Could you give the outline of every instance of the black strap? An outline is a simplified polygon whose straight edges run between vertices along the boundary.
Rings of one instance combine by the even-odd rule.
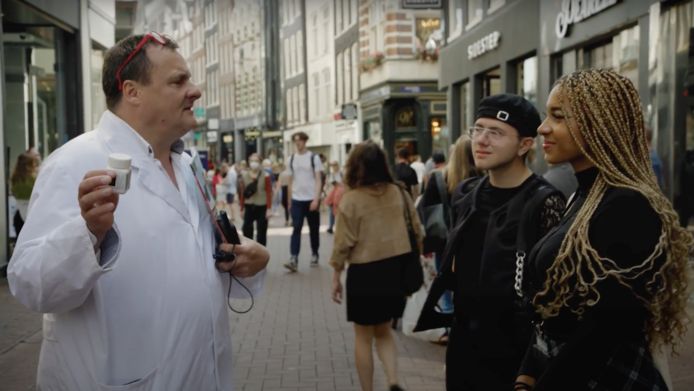
[[[418,251],[416,239],[413,229],[413,226],[410,212],[406,196],[404,190],[398,186],[398,188],[401,194],[403,202],[404,214],[405,222],[407,227],[409,239],[412,251]]]
[[[537,232],[539,221],[534,221],[537,217],[538,207],[544,204],[547,198],[553,194],[559,191],[549,185],[542,185],[529,195],[531,196],[526,198],[527,202],[524,203],[524,213],[521,214],[521,218],[518,227],[519,231],[517,235],[516,250],[526,252],[528,249],[529,235],[532,231]],[[533,240],[538,238],[532,237]]]
[[[316,153],[310,152],[311,155],[310,158],[312,170],[312,172],[315,172],[315,163],[314,158],[319,155],[314,154]],[[295,154],[292,154],[290,157],[290,164],[289,162],[290,170],[294,173],[293,164]]]
[[[451,228],[450,208],[448,196],[448,193],[445,187],[442,173],[438,171],[434,171],[433,175],[439,194],[440,199],[443,206],[444,216],[447,227]]]
[[[517,295],[520,299],[524,299],[523,285],[523,281],[525,266],[525,260],[527,255],[530,232],[534,233],[531,239],[533,243],[538,239],[539,226],[541,223],[537,218],[539,214],[540,206],[544,205],[547,198],[554,194],[559,194],[558,190],[547,184],[542,184],[536,190],[528,193],[524,198],[529,202],[523,202],[523,212],[518,227],[518,231],[516,237],[516,269],[514,281],[514,289]]]

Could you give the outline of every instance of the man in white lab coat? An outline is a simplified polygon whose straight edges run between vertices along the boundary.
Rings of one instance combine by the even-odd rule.
[[[190,168],[191,157],[183,152],[180,137],[197,124],[191,108],[202,92],[190,81],[191,73],[173,42],[152,32],[143,36],[131,36],[116,44],[106,55],[102,76],[108,107],[95,130],[79,136],[53,153],[44,163],[32,193],[28,216],[9,267],[8,278],[12,294],[29,309],[44,313],[43,339],[37,379],[40,390],[231,390],[232,353],[227,308],[228,270],[254,293],[261,288],[269,255],[265,248],[248,239],[234,248],[223,243],[221,250],[236,252],[236,261],[215,263],[213,256],[216,247],[211,220]],[[109,153],[123,153],[132,156],[131,190],[120,196],[108,185],[114,173],[105,170]],[[248,293],[234,280],[231,295],[247,297]]]

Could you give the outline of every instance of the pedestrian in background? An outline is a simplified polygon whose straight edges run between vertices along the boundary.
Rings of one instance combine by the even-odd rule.
[[[334,267],[332,297],[335,302],[341,303],[343,296],[342,273],[347,263],[346,293],[347,320],[354,323],[355,337],[355,360],[362,390],[371,391],[373,386],[373,360],[372,347],[374,343],[385,370],[388,383],[391,391],[402,390],[398,384],[396,365],[397,359],[396,347],[390,327],[392,319],[401,317],[405,306],[405,297],[401,289],[401,270],[404,259],[412,251],[404,214],[409,213],[417,240],[421,244],[423,233],[409,193],[396,184],[389,170],[385,154],[377,144],[368,141],[357,145],[351,151],[346,165],[345,182],[348,189],[339,203],[334,246],[330,264]]]
[[[334,212],[335,208],[339,202],[339,198],[334,192],[343,191],[341,190],[343,180],[338,161],[331,161],[329,167],[329,173],[327,177],[326,189],[325,193],[327,194],[325,201],[326,204],[329,208],[329,226],[327,230],[328,234],[332,234],[335,222],[335,214]]]
[[[227,174],[224,180],[228,189],[226,197],[226,208],[229,214],[231,221],[235,221],[236,217],[234,206],[234,202],[236,198],[238,186],[238,174],[236,165],[233,165],[227,170]]]
[[[13,224],[18,237],[27,217],[28,207],[31,194],[39,169],[40,163],[40,156],[35,151],[26,151],[18,156],[15,166],[10,179],[11,185],[11,192],[16,201],[17,211],[13,217]]]
[[[639,93],[629,79],[610,70],[589,69],[568,74],[557,81],[547,100],[547,117],[538,129],[542,136],[545,159],[552,164],[568,162],[573,166],[579,186],[559,226],[543,239],[529,254],[525,293],[531,298],[539,316],[534,338],[521,368],[515,390],[665,390],[669,388],[653,357],[662,345],[674,345],[686,330],[687,277],[688,257],[692,249],[692,236],[681,226],[670,202],[659,188],[650,160]]]
[[[267,236],[268,220],[272,213],[271,207],[272,199],[272,187],[270,174],[261,166],[259,154],[253,153],[248,160],[249,169],[243,174],[240,189],[240,209],[243,214],[243,223],[242,230],[245,237],[254,238],[254,230],[256,234],[255,237],[259,244],[265,245],[267,241]]]
[[[218,210],[226,210],[227,201],[227,197],[229,190],[229,185],[226,180],[227,174],[228,176],[229,167],[227,163],[223,162],[220,166],[219,170],[220,178],[216,186],[216,206]]]
[[[307,149],[306,145],[309,137],[305,132],[295,132],[292,137],[297,152],[289,157],[289,167],[291,176],[288,188],[288,202],[290,207],[293,229],[290,241],[290,258],[284,265],[292,274],[298,270],[298,259],[301,243],[301,232],[305,218],[308,222],[312,256],[311,254],[310,267],[317,267],[319,260],[318,254],[320,241],[319,233],[320,219],[320,214],[319,210],[323,184],[323,167],[320,157]]]
[[[280,164],[280,172],[278,180],[278,185],[280,189],[281,193],[281,204],[284,210],[284,214],[285,226],[289,226],[290,222],[289,217],[290,213],[289,204],[289,197],[288,190],[290,182],[292,178],[291,173],[288,168],[284,164]]]
[[[416,199],[420,193],[419,190],[417,173],[410,166],[409,157],[410,159],[410,152],[408,148],[403,147],[397,151],[397,159],[394,168],[394,172],[395,180],[402,182],[407,190],[414,199]]]
[[[423,162],[421,160],[421,156],[418,154],[412,156],[412,163],[410,163],[410,167],[414,170],[417,176],[418,183],[421,184],[423,183],[423,179],[425,170],[425,166]]]
[[[108,109],[103,113],[95,130],[81,134],[52,153],[45,162],[35,183],[28,216],[8,269],[9,290],[24,306],[43,314],[43,338],[38,364],[37,389],[47,390],[232,390],[232,351],[227,296],[244,297],[261,289],[269,254],[264,247],[244,237],[241,245],[215,244],[212,222],[191,165],[193,158],[185,152],[182,137],[197,124],[192,108],[202,93],[191,80],[191,74],[174,41],[155,33],[125,37],[106,52],[101,76]],[[130,187],[123,195],[110,186],[116,174],[106,168],[110,153],[128,154],[132,159]],[[216,249],[236,253],[235,261],[213,259]],[[238,279],[232,286],[229,271]]]
[[[457,187],[466,179],[479,176],[479,172],[475,166],[470,138],[466,134],[459,137],[450,149],[450,159],[448,164],[442,167],[436,168],[430,173],[430,179],[418,206],[418,210],[425,210],[429,206],[443,204],[444,218],[448,228],[452,230],[455,219],[451,202],[451,197]],[[441,273],[442,269],[443,253],[446,243],[445,239],[435,244],[434,255],[436,271]],[[453,312],[452,291],[446,291],[439,301],[440,311],[444,313]],[[445,345],[448,340],[448,332],[445,332],[437,342]]]

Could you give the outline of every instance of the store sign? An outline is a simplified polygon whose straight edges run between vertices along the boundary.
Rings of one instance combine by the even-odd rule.
[[[556,18],[555,32],[558,38],[564,38],[567,34],[569,26],[572,24],[580,22],[593,16],[616,4],[620,0],[562,0],[561,9]]]
[[[442,0],[402,0],[402,9],[438,9],[442,8]]]
[[[479,57],[484,54],[497,48],[498,48],[501,35],[497,30],[468,46],[467,50],[468,54],[468,59],[472,60],[473,59]]]
[[[346,104],[343,104],[342,107],[341,114],[341,118],[347,120],[352,120],[357,118],[358,113],[356,104],[350,103]]]

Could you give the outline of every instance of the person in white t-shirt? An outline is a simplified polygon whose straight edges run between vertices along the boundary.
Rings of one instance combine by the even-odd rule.
[[[293,230],[290,243],[290,259],[284,266],[291,272],[296,272],[298,268],[298,256],[300,251],[301,237],[301,232],[305,218],[308,221],[312,254],[310,263],[313,267],[318,266],[319,234],[320,214],[319,209],[320,197],[322,189],[322,176],[323,168],[322,163],[318,155],[311,152],[305,147],[309,136],[303,132],[296,132],[292,137],[297,152],[289,157],[289,169],[291,177],[288,188],[289,207],[292,219]]]

